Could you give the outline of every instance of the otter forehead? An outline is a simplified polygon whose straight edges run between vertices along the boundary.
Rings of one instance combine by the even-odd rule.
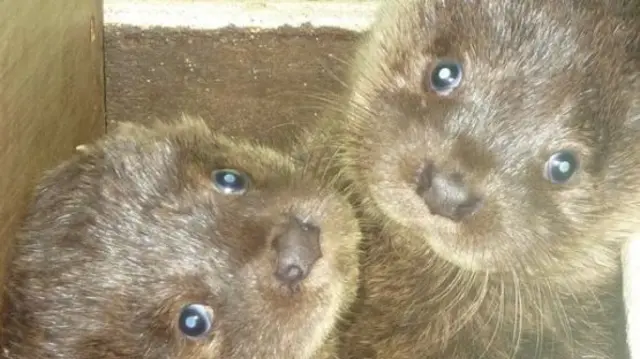
[[[470,57],[482,58],[493,66],[510,65],[517,59],[519,64],[552,69],[559,63],[564,64],[575,59],[580,37],[585,35],[580,32],[580,14],[564,1],[528,0],[515,2],[488,0],[447,0],[443,1],[428,1],[420,13],[422,29],[425,35],[425,48],[430,55],[441,56],[466,54]],[[549,62],[541,65],[542,61]]]
[[[601,63],[598,54],[602,52],[620,52],[622,48],[610,36],[619,31],[619,25],[595,10],[574,8],[569,1],[532,1],[512,2],[485,0],[470,1],[455,0],[451,1],[409,1],[397,4],[395,10],[380,14],[377,26],[373,28],[367,45],[359,52],[359,70],[363,76],[356,77],[363,97],[382,90],[407,89],[414,91],[421,89],[423,75],[435,61],[446,59],[460,61],[464,66],[466,82],[478,96],[489,96],[506,88],[522,99],[531,94],[559,84],[573,84],[582,77],[582,86],[588,86],[584,80],[585,74],[595,76],[604,72],[616,73],[621,64],[611,64],[611,70]],[[590,79],[591,84],[598,84],[597,80]]]
[[[411,70],[410,59],[427,61],[435,57],[464,57],[484,63],[483,66],[504,68],[505,75],[525,69],[543,74],[555,70],[560,70],[583,59],[576,58],[580,46],[586,46],[591,36],[585,32],[586,15],[573,10],[565,1],[536,1],[528,0],[517,2],[486,0],[471,0],[427,1],[422,0],[396,4],[394,10],[379,14],[379,26],[373,29],[371,47],[381,54],[383,61],[375,61],[389,67],[393,71]]]
[[[603,72],[612,75],[619,72],[617,64],[595,59],[599,53],[621,51],[620,47],[602,35],[614,27],[605,20],[593,20],[597,14],[575,8],[567,1],[537,1],[505,2],[488,0],[454,1],[420,1],[408,2],[381,16],[380,27],[373,30],[369,44],[360,54],[361,76],[357,77],[353,102],[378,113],[393,112],[415,132],[428,127],[426,136],[436,144],[443,139],[457,138],[471,147],[507,157],[529,156],[539,151],[549,151],[569,145],[596,147],[617,124],[614,112],[607,113],[620,98],[615,93],[621,89],[602,80]],[[428,88],[429,75],[443,61],[460,65],[462,73],[460,85],[449,95],[444,96]],[[407,18],[404,24],[384,22],[384,15]]]
[[[213,171],[228,169],[244,173],[248,176],[255,193],[265,196],[296,198],[299,194],[304,203],[313,202],[317,199],[329,200],[323,192],[333,193],[327,185],[323,185],[289,156],[248,140],[231,139],[220,134],[203,135],[190,132],[180,132],[170,135],[148,131],[145,136],[133,136],[129,138],[115,137],[108,138],[99,146],[99,150],[91,153],[89,166],[80,166],[85,175],[98,178],[92,183],[104,182],[115,187],[125,187],[130,186],[132,191],[153,192],[161,197],[179,194],[189,190],[209,190]]]

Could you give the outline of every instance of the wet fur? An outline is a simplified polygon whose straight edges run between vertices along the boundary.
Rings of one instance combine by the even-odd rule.
[[[637,17],[622,6],[637,7],[637,2],[548,0],[501,1],[491,0],[397,0],[384,3],[354,62],[346,102],[330,101],[338,110],[308,136],[305,146],[321,154],[354,197],[367,235],[360,296],[344,338],[343,359],[482,358],[625,358],[626,352],[621,291],[620,248],[625,238],[640,229],[640,120]],[[426,158],[462,171],[489,198],[486,208],[459,226],[431,214],[414,191],[416,175]],[[464,61],[463,84],[446,98],[423,89],[422,76],[441,57]],[[581,155],[581,171],[565,186],[547,183],[542,176],[543,161],[555,150],[571,147]]]
[[[624,295],[626,314],[627,341],[629,346],[629,359],[635,359],[640,357],[640,344],[633,339],[640,338],[640,276],[637,275],[640,273],[640,238],[636,235],[628,241],[623,248],[622,256],[624,285]]]
[[[221,358],[236,359],[334,359],[335,347],[334,325],[355,296],[357,273],[357,245],[361,236],[351,206],[328,185],[318,182],[310,169],[303,171],[291,158],[264,146],[212,132],[202,120],[186,117],[178,121],[145,127],[125,122],[98,143],[80,146],[74,157],[47,173],[35,191],[33,202],[15,247],[6,288],[0,357],[8,359],[98,359],[102,358],[175,359]],[[269,233],[281,216],[298,215],[320,227],[322,255],[296,294],[274,280],[274,254],[268,242]],[[192,302],[210,305],[214,310],[214,329],[211,335],[195,340],[185,338],[175,324],[181,307]],[[249,191],[241,196],[224,196],[212,190],[210,172],[217,168],[233,168],[247,172],[252,179]]]

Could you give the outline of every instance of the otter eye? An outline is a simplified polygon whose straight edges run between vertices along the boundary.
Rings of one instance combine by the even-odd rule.
[[[459,86],[461,82],[463,74],[462,65],[459,63],[451,61],[440,61],[433,69],[428,77],[429,81],[429,87],[439,94],[446,94]]]
[[[178,321],[178,325],[181,332],[187,336],[194,338],[196,337],[200,337],[208,333],[212,329],[213,316],[213,312],[211,308],[200,304],[191,304],[184,307],[181,311]]]
[[[555,184],[567,182],[571,178],[578,168],[578,161],[575,155],[569,151],[558,151],[550,156],[545,165],[545,169],[544,174],[546,179]]]
[[[214,187],[217,191],[226,194],[239,195],[245,193],[249,184],[249,180],[247,175],[238,171],[231,169],[221,169],[219,170],[214,170],[211,175]]]

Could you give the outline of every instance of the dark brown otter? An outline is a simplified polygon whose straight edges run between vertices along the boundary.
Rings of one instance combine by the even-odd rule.
[[[362,268],[363,288],[353,322],[346,332],[343,358],[409,359],[416,358],[618,358],[626,356],[619,266],[621,241],[640,226],[640,111],[637,48],[638,32],[617,15],[617,3],[608,1],[534,0],[509,1],[487,0],[400,0],[384,3],[353,67],[350,98],[341,116],[331,117],[319,127],[329,128],[328,134],[312,136],[334,144],[331,154],[357,198],[369,236]]]
[[[182,122],[159,124],[149,127],[124,123],[96,145],[81,146],[75,157],[48,173],[38,188],[13,256],[6,291],[7,304],[3,324],[1,357],[14,359],[185,358],[273,359],[334,358],[334,325],[355,296],[358,272],[357,247],[361,236],[356,218],[348,202],[287,156],[253,143],[212,133],[202,121],[185,118]]]

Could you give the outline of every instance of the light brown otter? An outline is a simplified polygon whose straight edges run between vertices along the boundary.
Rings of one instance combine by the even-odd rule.
[[[343,359],[476,358],[620,358],[626,356],[620,278],[620,248],[623,238],[640,229],[640,112],[638,68],[638,31],[615,15],[617,3],[605,1],[535,0],[509,1],[487,0],[400,0],[384,3],[356,59],[348,102],[342,116],[330,117],[320,128],[329,128],[328,133],[311,135],[335,146],[330,155],[357,196],[368,234],[362,270],[363,288],[353,322],[346,332]]]
[[[288,156],[246,140],[232,139],[211,131],[201,120],[185,118],[181,121],[146,127],[124,123],[97,144],[80,147],[75,157],[48,173],[39,185],[15,249],[6,291],[8,302],[4,316],[1,358],[14,359],[64,358],[69,359],[131,358],[150,359],[207,359],[214,358],[243,359],[334,359],[334,326],[355,296],[358,273],[357,246],[361,237],[355,216],[348,202],[327,185],[316,180],[311,169],[300,167]]]

